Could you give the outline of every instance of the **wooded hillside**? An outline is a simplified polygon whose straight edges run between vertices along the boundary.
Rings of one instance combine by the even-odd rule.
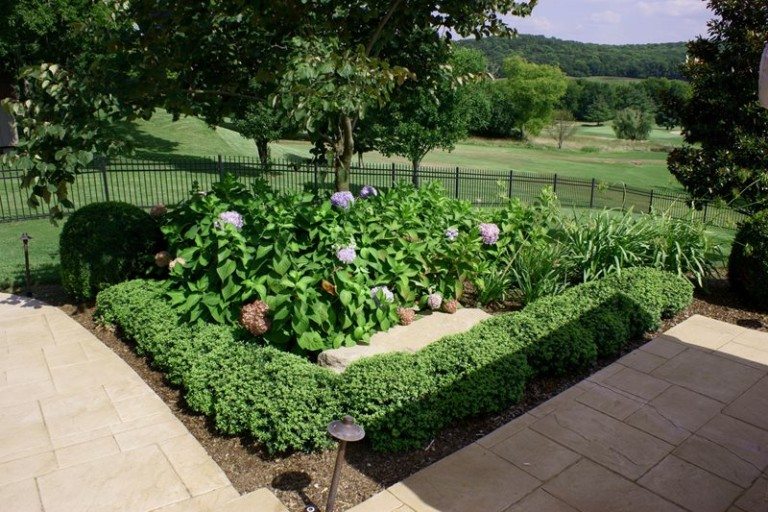
[[[575,77],[600,76],[610,76],[634,78],[663,77],[675,79],[683,78],[680,68],[685,61],[686,51],[686,43],[672,43],[629,45],[605,45],[562,40],[543,36],[520,35],[513,39],[494,37],[477,40],[463,40],[460,44],[482,51],[487,57],[491,71],[495,73],[499,70],[504,59],[514,53],[522,56],[527,60],[540,64],[558,65],[567,75]]]

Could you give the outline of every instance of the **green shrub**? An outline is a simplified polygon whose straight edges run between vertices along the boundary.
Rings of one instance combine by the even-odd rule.
[[[637,140],[647,140],[652,130],[653,124],[653,119],[651,114],[643,110],[639,110],[631,108],[627,108],[617,112],[613,121],[613,129],[618,139]]]
[[[734,240],[729,261],[729,280],[734,289],[756,307],[762,309],[768,308],[768,211],[762,211],[741,224]]]
[[[136,281],[122,283],[98,294],[98,313],[105,322],[116,324],[185,392],[185,399],[192,409],[210,417],[220,431],[231,434],[249,433],[270,451],[311,450],[327,447],[326,424],[343,413],[352,413],[365,428],[375,449],[400,450],[422,445],[448,424],[463,418],[502,410],[520,400],[530,374],[561,374],[586,369],[598,355],[614,354],[632,337],[658,326],[662,316],[673,314],[691,303],[693,287],[685,278],[654,269],[638,268],[570,289],[559,296],[540,299],[519,312],[499,315],[484,321],[465,333],[444,338],[414,354],[391,353],[357,361],[338,376],[296,355],[251,343],[238,328],[203,324],[188,329],[164,296],[164,286],[158,282]]]
[[[60,237],[60,252],[62,284],[69,295],[78,300],[86,300],[94,298],[97,292],[110,285],[145,275],[152,269],[154,256],[163,247],[163,237],[156,223],[146,212],[135,206],[119,202],[102,202],[84,206],[70,215],[64,225]]]

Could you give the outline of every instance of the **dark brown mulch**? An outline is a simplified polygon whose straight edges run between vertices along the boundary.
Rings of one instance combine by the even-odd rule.
[[[152,369],[144,358],[137,356],[131,344],[123,341],[107,330],[99,328],[92,320],[93,306],[78,307],[68,304],[59,287],[41,287],[35,290],[36,297],[57,305],[90,330],[130,365],[167,404],[225,472],[237,490],[243,494],[262,487],[270,487],[290,510],[300,511],[309,503],[324,505],[335,459],[334,451],[311,454],[293,454],[282,457],[269,457],[248,438],[226,437],[216,434],[204,417],[190,413],[185,406],[180,392],[166,385],[162,374]],[[349,465],[344,471],[338,497],[338,510],[344,510],[476,440],[581,380],[591,373],[610,363],[612,359],[600,361],[588,372],[568,378],[535,380],[529,384],[523,402],[493,416],[468,420],[444,430],[422,449],[396,454],[374,453],[365,441],[351,446],[347,458]],[[753,310],[733,293],[724,279],[714,279],[707,283],[707,291],[698,291],[691,307],[663,324],[663,331],[696,313],[753,329],[768,330],[768,314]],[[632,351],[646,340],[636,340],[625,348],[624,353]]]

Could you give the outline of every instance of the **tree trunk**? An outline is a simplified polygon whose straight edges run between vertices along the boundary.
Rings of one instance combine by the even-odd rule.
[[[18,135],[15,120],[11,112],[0,107],[0,154],[11,147],[15,147],[18,143]],[[15,98],[11,84],[4,80],[0,80],[0,101],[7,98]]]
[[[257,139],[255,141],[257,148],[259,159],[262,165],[266,166],[269,162],[269,155],[268,140],[264,139]]]
[[[354,142],[352,120],[349,116],[341,115],[339,122],[339,127],[340,137],[336,144],[334,160],[335,182],[336,191],[349,191],[350,185],[350,169],[354,152]]]

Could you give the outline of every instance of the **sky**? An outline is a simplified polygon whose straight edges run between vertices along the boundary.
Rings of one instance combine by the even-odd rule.
[[[531,16],[524,19],[512,18],[511,25],[522,33],[545,35],[562,39],[596,43],[617,44],[670,42],[688,41],[707,32],[706,23],[712,16],[704,0],[539,0]]]

